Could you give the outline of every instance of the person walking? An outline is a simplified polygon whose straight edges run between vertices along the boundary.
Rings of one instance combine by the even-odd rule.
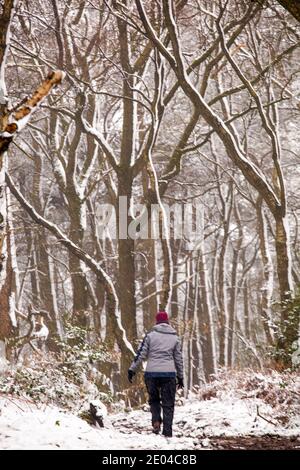
[[[156,315],[156,324],[145,336],[137,353],[133,362],[128,370],[128,379],[131,384],[133,378],[142,361],[147,360],[147,365],[144,378],[149,397],[149,403],[152,416],[152,425],[154,434],[159,434],[162,422],[163,426],[162,434],[167,437],[172,437],[172,428],[174,412],[176,388],[176,377],[178,388],[184,388],[183,377],[183,363],[180,340],[175,330],[169,323],[169,318],[167,312],[163,311],[159,311]],[[161,407],[163,412],[163,419],[161,416]]]

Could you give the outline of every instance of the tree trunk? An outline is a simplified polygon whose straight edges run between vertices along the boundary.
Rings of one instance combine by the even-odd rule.
[[[245,335],[247,339],[251,341],[252,340],[251,335],[251,324],[250,320],[249,301],[249,292],[248,281],[246,278],[243,284],[244,287],[243,292],[244,315],[244,321]]]
[[[290,309],[291,303],[292,284],[291,265],[291,256],[289,250],[289,230],[287,217],[276,219],[276,224],[275,243],[277,259],[277,268],[282,306],[281,319],[281,329],[279,338],[277,343],[277,347],[279,354],[279,361],[285,366],[291,366],[291,354],[293,350],[293,343],[298,340],[299,334],[299,313],[295,312],[295,309]]]
[[[143,312],[143,318],[144,330],[149,331],[153,325],[155,321],[155,316],[158,308],[157,303],[156,294],[157,286],[156,271],[157,273],[155,258],[156,260],[155,247],[155,241],[150,238],[146,240],[140,240],[139,245],[145,257],[142,261],[143,264],[141,272],[142,278],[142,284],[143,288],[142,293],[142,297],[145,298],[150,297],[142,303]]]
[[[224,231],[218,263],[218,290],[219,294],[218,298],[219,308],[218,330],[219,348],[219,362],[220,366],[227,366],[227,356],[228,324],[228,304],[227,281],[226,269],[229,234],[229,228],[232,206],[232,200],[228,208],[228,200],[229,192],[225,201],[222,195],[222,205],[223,229]]]
[[[129,340],[132,341],[137,339],[136,312],[135,281],[135,263],[134,256],[135,244],[134,239],[129,237],[126,229],[132,221],[132,218],[129,214],[132,186],[132,179],[125,174],[121,174],[118,179],[118,191],[117,214],[117,226],[119,235],[118,244],[118,260],[119,264],[118,283],[118,294],[119,298],[122,323],[127,333]],[[125,238],[120,238],[120,231],[125,230],[127,232],[121,235]]]
[[[51,351],[57,351],[57,346],[54,340],[57,338],[62,338],[62,325],[58,310],[56,294],[57,286],[54,281],[54,276],[52,272],[54,266],[50,266],[51,261],[50,259],[51,253],[47,253],[48,242],[45,228],[39,230],[34,232],[33,239],[33,250],[35,254],[35,262],[36,266],[35,273],[36,278],[35,283],[36,287],[36,307],[46,310],[49,316],[49,321],[45,320],[49,329],[49,335],[47,341],[47,345]],[[42,174],[43,166],[42,157],[36,148],[34,163],[34,173],[32,197],[32,201],[39,213],[43,213],[44,199],[42,189]],[[51,251],[49,247],[49,252]]]
[[[258,226],[258,232],[260,244],[260,248],[263,266],[263,284],[261,290],[261,295],[262,321],[268,344],[271,345],[274,343],[273,333],[270,325],[271,319],[271,304],[273,288],[273,268],[272,259],[269,250],[269,246],[266,221],[264,211],[262,204],[262,199],[258,198],[256,205],[256,209]]]
[[[216,369],[215,359],[216,360],[215,354],[214,335],[211,313],[211,308],[208,288],[207,269],[205,256],[203,251],[204,245],[199,249],[198,256],[199,256],[198,261],[199,283],[200,284],[198,293],[199,295],[199,307],[201,307],[199,318],[199,326],[201,342],[202,358],[205,378],[208,383],[211,379],[211,375],[215,373]]]
[[[15,0],[5,0],[2,3],[2,13],[0,17],[0,137],[0,241],[0,340],[5,342],[6,355],[8,359],[11,354],[11,345],[8,341],[16,334],[15,304],[16,276],[15,270],[16,266],[16,261],[14,249],[14,239],[12,223],[9,216],[10,208],[8,204],[9,200],[9,194],[5,184],[6,158],[6,152],[12,140],[13,136],[9,132],[7,137],[3,137],[2,133],[16,130],[15,126],[11,129],[8,118],[8,105],[6,85],[5,81],[6,59],[9,47],[9,38],[12,19],[14,14]]]
[[[236,328],[236,309],[237,287],[237,274],[239,255],[239,249],[233,249],[233,253],[231,273],[231,286],[229,290],[230,295],[229,306],[228,332],[228,342],[227,349],[228,367],[232,367],[234,364],[234,336]]]

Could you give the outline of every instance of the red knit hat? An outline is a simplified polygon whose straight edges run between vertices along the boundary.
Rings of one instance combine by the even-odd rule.
[[[159,311],[156,315],[156,321],[157,325],[159,323],[167,323],[169,322],[169,318],[167,312],[163,311]]]

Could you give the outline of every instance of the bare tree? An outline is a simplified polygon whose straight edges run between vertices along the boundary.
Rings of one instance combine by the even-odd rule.
[[[14,298],[15,292],[15,260],[12,229],[7,210],[8,195],[4,185],[5,165],[5,155],[15,135],[21,131],[24,127],[33,113],[44,98],[48,95],[52,88],[61,82],[63,76],[62,72],[53,72],[46,78],[33,95],[32,97],[27,99],[13,109],[9,109],[7,105],[5,82],[5,59],[9,45],[7,38],[8,38],[14,11],[15,2],[8,1],[4,3],[1,21],[3,26],[2,42],[0,47],[2,55],[1,60],[1,86],[3,101],[1,108],[0,120],[1,128],[0,140],[1,182],[1,234],[0,238],[1,260],[1,276],[0,293],[1,303],[0,310],[1,314],[0,329],[0,339],[6,340],[13,335],[13,327],[17,326],[15,320],[15,302]]]
[[[272,156],[274,167],[273,187],[257,165],[251,161],[241,146],[233,126],[226,125],[207,103],[189,78],[182,52],[182,47],[172,4],[168,1],[162,2],[162,8],[168,33],[172,46],[172,54],[165,46],[156,33],[146,12],[144,5],[140,0],[136,0],[136,4],[142,23],[149,38],[157,48],[164,59],[168,62],[177,78],[179,84],[186,95],[200,112],[205,121],[211,126],[225,146],[227,154],[238,167],[246,179],[259,193],[273,215],[276,225],[276,232],[275,236],[277,259],[277,270],[282,302],[286,301],[290,296],[293,289],[293,284],[291,274],[291,258],[289,250],[289,231],[287,219],[286,191],[284,178],[280,162],[280,146],[276,126],[276,115],[272,116],[265,111],[260,97],[235,61],[230,53],[221,22],[226,7],[221,6],[216,21],[223,56],[227,59],[230,65],[254,101],[261,119],[261,123],[271,142]],[[282,316],[282,333],[278,346],[288,350],[297,336],[298,326],[289,321],[287,309],[283,309]],[[257,8],[253,6],[247,12],[249,18]],[[284,327],[287,322],[291,323],[288,330]]]

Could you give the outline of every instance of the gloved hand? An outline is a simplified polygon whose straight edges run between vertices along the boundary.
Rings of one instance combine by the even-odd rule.
[[[131,384],[133,379],[133,378],[135,374],[135,372],[130,369],[128,369],[128,379]]]
[[[178,389],[183,389],[184,387],[183,378],[181,378],[177,377],[177,383]]]

